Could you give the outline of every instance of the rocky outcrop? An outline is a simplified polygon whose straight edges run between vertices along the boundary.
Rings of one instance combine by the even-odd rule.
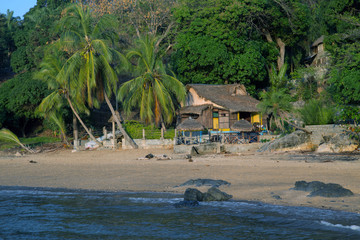
[[[343,132],[332,137],[330,136],[324,136],[322,141],[316,151],[318,153],[337,153],[348,152],[352,152],[357,149],[359,145],[359,141],[354,138],[349,134],[351,133]]]
[[[203,199],[203,193],[200,191],[196,189],[192,188],[188,188],[188,190],[187,188],[184,194],[184,201],[202,201]]]
[[[228,182],[223,180],[204,179],[194,179],[196,180],[191,179],[180,185],[175,187],[192,186],[197,186],[195,187],[206,186],[219,187],[223,185],[225,185],[229,186],[231,183]]]
[[[297,181],[295,184],[294,190],[307,191],[311,193],[307,196],[310,197],[318,196],[327,197],[345,197],[354,195],[352,191],[348,189],[344,188],[340,185],[339,184],[331,183],[326,184],[322,182],[318,181],[307,182],[305,181]]]
[[[263,145],[257,152],[274,151],[278,150],[285,151],[292,151],[296,150],[301,151],[307,151],[311,150],[313,146],[310,140],[310,135],[303,131],[299,130],[278,139],[276,139]]]
[[[232,195],[230,195],[226,193],[221,191],[217,188],[215,187],[211,187],[207,192],[203,194],[203,201],[226,201],[232,198]]]
[[[226,201],[232,198],[232,195],[230,195],[222,191],[215,187],[211,187],[206,193],[203,193],[197,189],[191,188],[186,189],[185,193],[184,194],[184,200],[187,201]]]

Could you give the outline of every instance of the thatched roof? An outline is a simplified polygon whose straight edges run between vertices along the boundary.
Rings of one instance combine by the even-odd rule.
[[[247,94],[244,86],[239,84],[218,85],[198,84],[187,84],[187,89],[193,88],[197,93],[201,97],[214,103],[232,112],[258,112],[256,106],[259,102],[259,101]]]
[[[205,105],[190,106],[186,106],[181,108],[180,110],[180,114],[196,114],[201,115],[204,110],[212,106],[213,105],[207,104],[203,104]]]
[[[238,121],[233,124],[230,128],[231,130],[243,132],[251,132],[253,129],[253,127],[251,123],[246,120],[242,119]]]
[[[205,130],[205,127],[200,123],[197,120],[189,118],[185,120],[175,128],[178,130],[187,131],[200,131]]]
[[[323,43],[324,39],[324,35],[322,35],[322,36],[315,40],[313,44],[312,43],[311,47],[316,47],[320,44]]]
[[[115,113],[117,117],[119,120],[120,122],[121,120],[120,115],[118,111],[115,111]],[[109,118],[108,122],[112,122],[116,120],[114,119],[113,115],[111,115],[110,120]]]

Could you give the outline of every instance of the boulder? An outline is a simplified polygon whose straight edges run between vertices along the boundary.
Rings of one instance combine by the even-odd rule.
[[[232,195],[230,195],[226,193],[221,191],[217,188],[216,187],[212,187],[205,193],[203,193],[197,189],[191,188],[186,189],[185,193],[184,194],[184,199],[185,203],[179,202],[183,204],[188,204],[189,202],[208,201],[226,201],[232,198]]]
[[[232,195],[230,195],[226,193],[221,191],[217,188],[215,187],[211,187],[207,192],[203,194],[203,201],[226,201],[232,198]]]
[[[202,201],[203,199],[203,193],[200,191],[196,189],[192,188],[188,188],[188,190],[187,188],[184,194],[184,201]]]
[[[351,152],[357,149],[359,145],[359,141],[354,138],[349,134],[351,133],[343,132],[345,133],[336,134],[336,135],[332,137],[324,136],[323,140],[316,151],[318,153],[336,153]]]
[[[189,186],[198,186],[196,187],[204,186],[208,186],[219,187],[222,185],[228,185],[228,187],[231,183],[228,182],[223,180],[204,179],[194,179],[196,180],[191,179],[176,187]]]
[[[310,192],[319,190],[325,187],[326,184],[322,182],[318,181],[307,182],[305,181],[298,181],[295,183],[295,187],[294,190],[307,191],[309,191]]]
[[[344,188],[340,185],[339,184],[329,183],[330,184],[326,184],[324,188],[319,189],[310,193],[309,197],[319,196],[326,197],[343,197],[352,196],[354,195],[353,192],[348,189]]]
[[[318,181],[309,182],[303,181],[297,181],[295,184],[295,188],[292,189],[296,190],[305,191],[310,191],[310,193],[308,197],[320,196],[325,197],[343,197],[350,196],[354,195],[352,191],[348,189],[344,188],[340,185],[339,184],[331,183],[326,184],[322,182]]]
[[[299,130],[278,139],[276,139],[263,145],[258,151],[259,152],[272,151],[278,150],[287,151],[299,150],[306,151],[311,150],[313,146],[310,140],[310,135],[303,131]]]

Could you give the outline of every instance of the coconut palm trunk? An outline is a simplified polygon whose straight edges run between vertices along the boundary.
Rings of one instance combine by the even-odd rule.
[[[96,139],[89,130],[84,123],[80,117],[77,113],[73,106],[69,96],[66,96],[67,102],[68,100],[69,105],[73,112],[76,117],[85,130],[87,132],[91,139],[92,140],[100,144],[101,144],[100,142],[96,140]]]
[[[135,149],[139,148],[138,147],[138,146],[134,141],[127,133],[123,127],[120,121],[116,115],[116,114],[107,95],[105,91],[104,90],[104,94],[105,100],[110,109],[111,113],[115,120],[118,125],[118,126],[126,141],[130,143],[131,146]]]

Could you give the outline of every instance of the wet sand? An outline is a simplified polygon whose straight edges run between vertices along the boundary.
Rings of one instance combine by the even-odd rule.
[[[360,213],[360,160],[348,161],[315,161],[305,155],[290,153],[265,153],[248,152],[240,154],[225,154],[197,156],[193,156],[193,162],[189,162],[184,155],[173,154],[172,150],[153,149],[149,150],[100,150],[73,152],[69,150],[59,150],[55,152],[28,155],[17,157],[3,153],[0,154],[0,186],[23,186],[116,191],[135,191],[168,192],[183,193],[187,187],[174,187],[192,179],[205,178],[229,181],[231,186],[223,186],[219,189],[233,195],[233,200],[257,201],[280,205],[309,206],[320,208],[326,208]],[[337,183],[353,192],[355,196],[340,198],[308,197],[309,192],[291,190],[296,182],[301,180],[310,181],[321,181],[327,183]],[[149,153],[156,155],[164,154],[171,156],[172,160],[159,160],[155,158],[148,160],[137,160]],[[206,191],[207,187],[203,187],[199,190]],[[33,160],[37,163],[29,163]]]

